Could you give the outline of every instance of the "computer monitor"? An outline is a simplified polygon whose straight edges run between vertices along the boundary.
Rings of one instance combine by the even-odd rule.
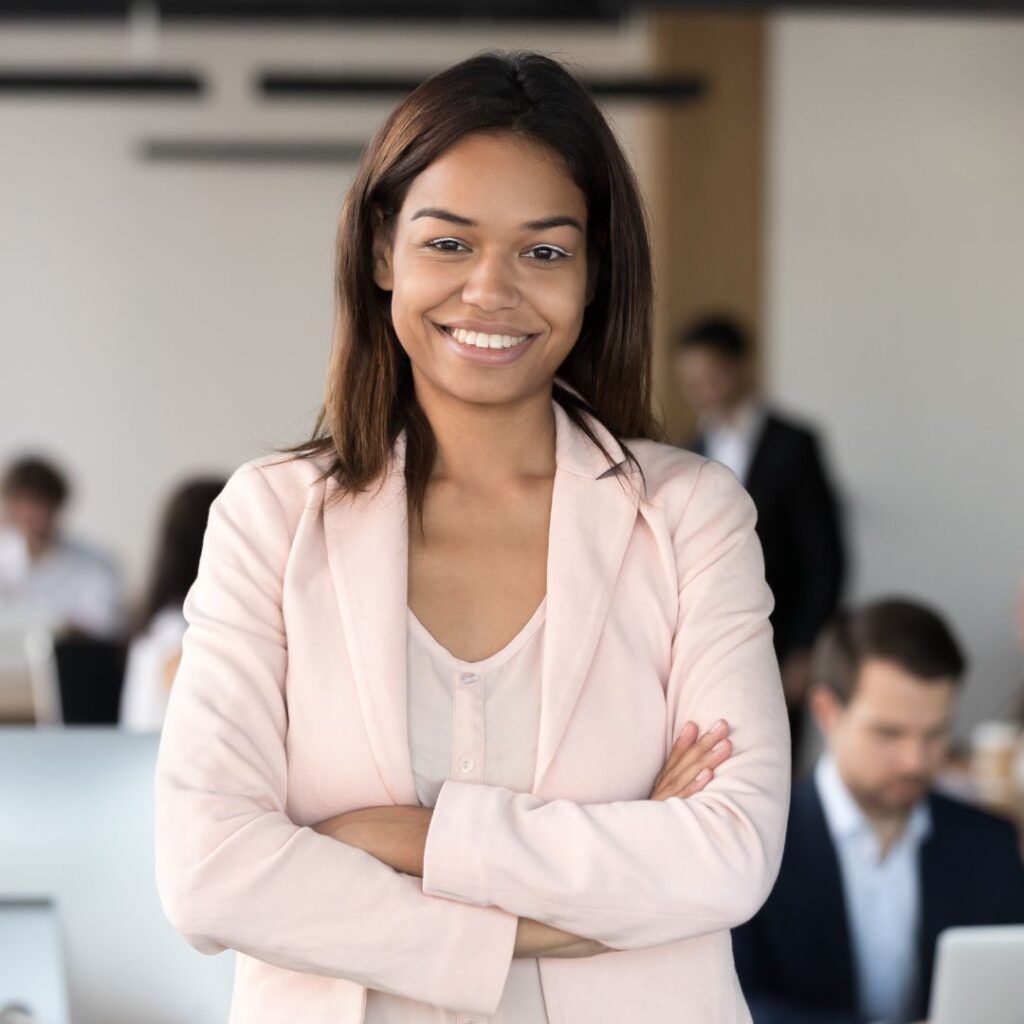
[[[158,743],[157,735],[126,734],[109,727],[43,728],[0,726],[0,900],[28,905],[28,901],[50,901],[57,923],[67,975],[71,1019],[77,1024],[220,1024],[227,1020],[234,963],[232,951],[206,956],[189,946],[162,914],[155,885],[153,831],[153,776]],[[9,993],[0,993],[0,1003],[13,1000]]]
[[[939,938],[928,1024],[1020,1024],[1024,1019],[1024,925],[950,928],[942,933]]]
[[[67,999],[67,985],[59,923],[54,907],[48,900],[0,900],[0,1022],[23,1020],[49,1024],[72,1024]]]

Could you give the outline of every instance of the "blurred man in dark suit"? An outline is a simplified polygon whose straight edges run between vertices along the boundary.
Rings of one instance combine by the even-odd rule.
[[[948,627],[934,611],[914,602],[889,598],[839,616],[822,634],[815,652],[810,706],[828,748],[810,777],[794,785],[785,847],[779,875],[771,896],[752,920],[732,932],[736,966],[755,1024],[900,1024],[923,1019],[928,1009],[937,937],[947,927],[1024,923],[1024,869],[1017,832],[1010,823],[931,789],[945,763],[956,696],[965,667],[964,655]]]
[[[681,392],[697,416],[698,431],[685,446],[727,465],[745,485],[758,511],[757,531],[764,551],[766,578],[776,600],[771,622],[789,710],[794,754],[798,753],[806,717],[804,699],[809,684],[810,652],[819,630],[836,609],[843,584],[846,561],[837,502],[813,431],[778,413],[756,395],[749,339],[737,322],[725,317],[705,317],[694,322],[679,335],[674,367]]]

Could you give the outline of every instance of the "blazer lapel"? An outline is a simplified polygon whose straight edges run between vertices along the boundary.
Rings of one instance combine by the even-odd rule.
[[[553,488],[547,562],[547,605],[543,646],[541,713],[533,792],[537,792],[558,748],[588,672],[608,611],[614,586],[636,520],[638,501],[633,474],[625,482],[612,472],[609,463],[558,403],[553,404],[556,423],[556,471]],[[624,462],[624,453],[612,435],[592,417],[587,421],[617,464]]]
[[[396,805],[418,805],[408,743],[406,642],[408,578],[408,535],[406,493],[404,477],[404,434],[397,439],[392,460],[381,489],[348,496],[324,507],[324,526],[328,560],[370,746],[385,786]],[[327,496],[334,494],[337,486],[333,479],[327,483]]]
[[[625,482],[610,471],[610,464],[556,401],[552,403],[556,425],[556,469],[553,489],[547,561],[547,604],[543,646],[541,711],[534,788],[535,792],[553,759],[589,669],[607,615],[613,589],[636,518],[638,502],[633,474]],[[371,748],[387,790],[396,804],[418,804],[408,744],[406,643],[408,584],[408,529],[404,465],[405,437],[400,433],[383,487],[324,504],[324,526],[328,562]],[[607,429],[592,418],[587,421],[617,464],[625,460],[621,448]],[[325,495],[330,499],[337,485],[329,479]]]

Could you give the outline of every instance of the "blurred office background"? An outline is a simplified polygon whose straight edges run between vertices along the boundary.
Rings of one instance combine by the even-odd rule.
[[[656,396],[667,434],[680,443],[695,423],[670,371],[674,341],[681,326],[704,310],[728,310],[752,331],[763,392],[818,429],[841,504],[849,548],[848,602],[896,591],[924,597],[946,613],[967,647],[971,670],[959,707],[958,736],[1008,712],[1023,677],[1015,609],[1024,571],[1024,201],[1024,20],[1007,4],[717,4],[604,2],[388,3],[22,3],[0,1],[0,466],[33,451],[67,471],[74,490],[64,529],[108,554],[119,574],[127,609],[143,601],[168,500],[183,480],[220,478],[254,456],[307,437],[321,401],[332,326],[334,235],[340,205],[362,147],[396,100],[421,77],[485,48],[530,48],[570,61],[590,84],[635,166],[650,207],[658,281]]]
[[[40,448],[69,470],[77,489],[67,525],[117,556],[130,592],[142,588],[161,500],[185,474],[226,472],[248,458],[306,435],[320,401],[331,330],[333,241],[338,210],[360,148],[399,94],[379,80],[412,80],[485,47],[530,47],[573,60],[584,75],[612,87],[601,101],[638,169],[650,205],[657,253],[659,343],[664,354],[678,325],[703,307],[729,307],[758,332],[766,391],[822,428],[849,522],[853,597],[895,589],[926,592],[958,622],[972,655],[972,680],[961,709],[965,725],[991,714],[1020,674],[1012,611],[1024,561],[1024,482],[1016,441],[1024,434],[1024,288],[1021,103],[1024,96],[1024,21],[1007,13],[870,8],[860,13],[797,9],[716,13],[713,5],[545,4],[548,14],[605,11],[594,19],[431,18],[425,3],[420,18],[369,19],[373,5],[205,4],[234,18],[173,17],[176,7],[194,14],[205,5],[138,5],[80,4],[107,17],[35,20],[30,12],[63,10],[58,4],[2,4],[0,34],[3,242],[0,246],[0,331],[4,352],[0,461]],[[690,416],[660,360],[657,393],[671,437],[684,436]],[[137,74],[138,88],[97,90],[60,80],[77,72]],[[335,19],[244,17],[290,9],[362,15]],[[298,80],[294,91],[266,87],[274,74]]]

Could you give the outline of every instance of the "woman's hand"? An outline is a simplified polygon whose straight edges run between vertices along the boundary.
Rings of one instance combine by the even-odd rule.
[[[563,958],[573,958],[588,957],[611,950],[597,940],[584,938],[530,918],[519,917],[513,953],[513,958],[533,958],[540,957]]]
[[[698,729],[695,723],[687,722],[672,748],[662,770],[657,777],[649,799],[664,800],[674,797],[688,798],[701,791],[713,778],[714,770],[730,756],[732,751],[731,743],[727,738],[729,725],[723,720],[719,720],[710,730],[698,739]]]

